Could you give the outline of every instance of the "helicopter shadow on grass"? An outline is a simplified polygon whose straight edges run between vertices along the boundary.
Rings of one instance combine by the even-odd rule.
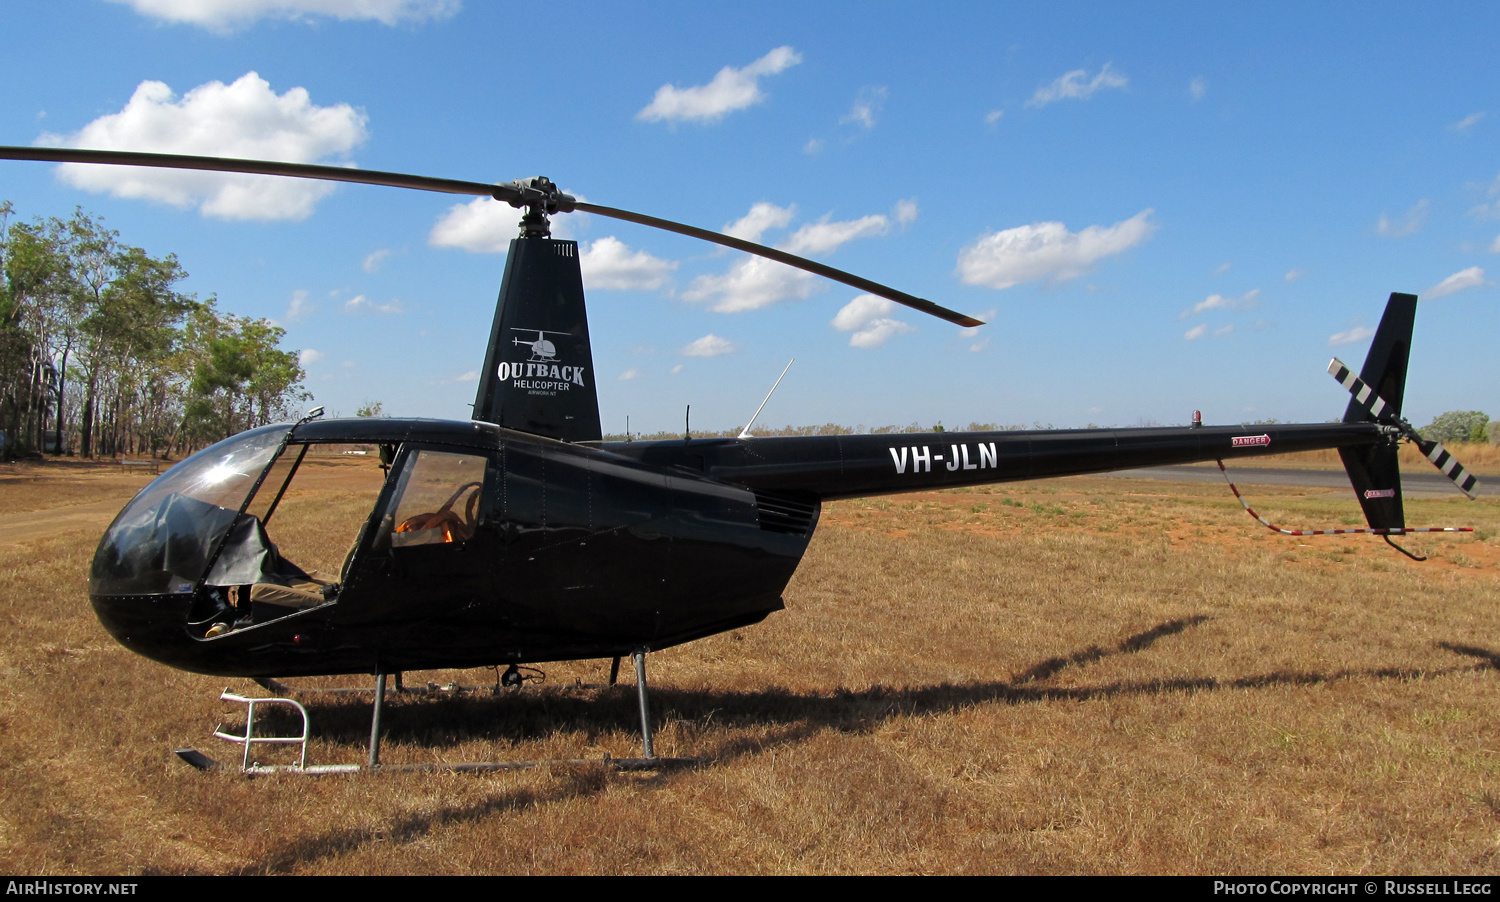
[[[650,696],[656,723],[684,722],[738,727],[776,725],[786,729],[760,743],[762,747],[799,739],[806,732],[829,728],[863,733],[895,713],[938,713],[988,701],[1019,702],[1044,698],[1031,686],[1067,668],[1081,666],[1113,656],[1143,651],[1160,639],[1181,632],[1210,619],[1203,615],[1167,621],[1123,640],[1110,649],[1093,646],[1068,655],[1045,659],[1008,681],[904,688],[877,686],[858,691],[840,689],[830,693],[800,693],[774,687],[751,691],[684,690],[653,685]],[[544,687],[537,691],[470,691],[434,698],[420,690],[388,694],[383,722],[383,741],[390,744],[442,749],[480,740],[509,745],[545,739],[563,731],[577,732],[586,743],[639,730],[637,697],[632,683],[605,688]],[[368,741],[370,720],[369,695],[355,692],[336,701],[310,703],[315,736],[338,746],[360,747]],[[264,707],[256,732],[296,731],[298,725],[288,708]],[[723,750],[707,755],[716,760],[723,758]]]
[[[596,795],[608,786],[612,774],[601,764],[593,767],[553,768],[554,784],[542,791],[525,787],[506,791],[470,804],[446,806],[438,810],[404,815],[377,827],[348,827],[329,830],[314,836],[295,837],[277,841],[253,862],[226,872],[191,870],[146,870],[144,875],[205,876],[262,876],[301,873],[318,862],[354,852],[374,842],[398,846],[419,841],[438,830],[481,821],[486,818]],[[411,779],[425,779],[419,775]]]
[[[878,685],[859,690],[839,689],[829,692],[800,692],[774,687],[748,691],[693,690],[656,686],[651,689],[652,714],[659,731],[669,724],[689,725],[689,734],[710,747],[685,751],[718,764],[805,739],[824,729],[865,735],[896,717],[948,714],[983,704],[1019,705],[1057,700],[1081,701],[1171,693],[1315,685],[1350,680],[1411,680],[1468,671],[1500,668],[1500,653],[1472,645],[1438,642],[1438,647],[1480,662],[1445,668],[1385,667],[1323,671],[1281,670],[1226,679],[1209,676],[1124,681],[1088,686],[1048,686],[1047,681],[1065,671],[1120,656],[1141,653],[1162,640],[1187,631],[1211,619],[1203,614],[1165,621],[1107,647],[1092,645],[1067,655],[1048,658],[1006,680],[900,687]],[[441,749],[482,740],[507,747],[571,732],[589,746],[609,737],[634,736],[640,728],[635,687],[626,685],[576,692],[568,689],[406,701],[387,706],[384,737],[389,744]],[[313,708],[317,737],[336,745],[360,750],[369,738],[369,702],[351,700]],[[755,736],[741,735],[746,728],[754,728]]]
[[[1025,704],[1059,700],[1090,701],[1124,696],[1314,685],[1347,680],[1411,680],[1500,668],[1500,652],[1466,644],[1438,642],[1436,646],[1479,662],[1440,669],[1388,667],[1315,672],[1279,671],[1230,679],[1182,678],[1110,683],[1086,687],[1045,687],[1042,683],[1065,670],[1148,649],[1162,639],[1184,632],[1212,618],[1200,615],[1163,622],[1107,648],[1094,646],[1039,662],[1011,680],[895,689],[881,686],[828,693],[799,693],[775,688],[748,692],[726,692],[653,689],[653,708],[659,722],[684,721],[700,724],[699,736],[711,735],[715,725],[729,734],[749,725],[760,728],[756,737],[728,736],[706,755],[710,768],[803,741],[826,729],[866,735],[893,718],[953,713],[981,704]],[[483,738],[498,742],[544,738],[558,730],[582,730],[589,739],[637,729],[634,687],[618,686],[588,697],[549,692],[494,698],[451,698],[399,706],[386,735],[393,742],[442,747]],[[417,841],[439,829],[480,821],[491,816],[592,797],[605,791],[614,780],[630,779],[636,787],[666,787],[678,778],[679,771],[625,777],[611,772],[602,761],[595,765],[552,764],[552,783],[543,789],[521,787],[472,803],[403,816],[380,828],[345,828],[281,842],[235,874],[287,874],[376,842],[402,844]],[[326,726],[318,735],[337,744],[358,747],[368,736],[368,707],[353,701],[315,710]]]

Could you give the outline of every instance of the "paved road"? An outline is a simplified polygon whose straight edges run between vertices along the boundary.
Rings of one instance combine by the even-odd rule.
[[[1229,467],[1230,476],[1237,485],[1277,485],[1353,490],[1343,470],[1327,470]],[[1191,482],[1223,482],[1224,478],[1217,467],[1180,465],[1117,471],[1103,475],[1122,478]],[[1445,495],[1463,497],[1450,480],[1434,470],[1430,473],[1402,472],[1403,495]],[[1496,485],[1500,480],[1481,478],[1477,492],[1482,496],[1498,495]]]
[[[77,529],[91,529],[101,534],[123,507],[127,500],[112,499],[103,501],[46,510],[0,515],[0,546],[17,545]]]

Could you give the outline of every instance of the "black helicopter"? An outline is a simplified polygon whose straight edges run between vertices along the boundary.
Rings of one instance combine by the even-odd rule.
[[[980,321],[831,267],[715,232],[574,199],[543,177],[496,185],[334,167],[171,155],[40,148],[0,148],[0,158],[195,169],[322,179],[493,197],[525,211],[510,246],[471,422],[397,418],[315,419],[256,428],[204,449],[172,467],[139,493],[108,527],[93,561],[89,594],[101,623],[124,646],[167,665],[205,674],[265,678],[475,667],[635,655],[640,678],[642,654],[754,623],[783,608],[783,597],[827,500],[1327,448],[1338,448],[1371,530],[1387,538],[1406,533],[1397,459],[1398,441],[1412,438],[1471,498],[1475,480],[1400,417],[1417,297],[1392,294],[1360,375],[1335,373],[1354,394],[1341,423],[1066,430],[603,442],[577,243],[550,238],[548,215],[576,209],[693,236],[795,266],[967,327]],[[311,446],[378,447],[388,473],[338,573],[312,574],[278,552],[274,514]]]

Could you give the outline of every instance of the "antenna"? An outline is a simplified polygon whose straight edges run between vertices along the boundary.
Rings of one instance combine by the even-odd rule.
[[[689,403],[686,408],[685,419],[685,429],[684,440],[691,440],[690,421],[690,413],[691,407]]]
[[[796,359],[792,358],[783,370],[770,391],[752,416],[749,421],[738,436],[738,439],[744,439],[750,437],[750,430],[758,416]]]

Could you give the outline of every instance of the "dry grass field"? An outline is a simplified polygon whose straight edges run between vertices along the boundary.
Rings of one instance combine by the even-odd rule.
[[[1409,537],[1403,544],[1432,557],[1416,564],[1371,537],[1290,538],[1269,533],[1247,517],[1224,487],[1088,477],[830,504],[781,612],[759,625],[650,656],[658,754],[707,757],[698,769],[637,776],[589,766],[479,775],[389,773],[317,778],[199,773],[177,762],[170,749],[191,744],[227,761],[239,750],[209,736],[216,723],[239,723],[241,711],[217,700],[222,688],[263,695],[254,684],[175,672],[124,651],[98,627],[86,599],[86,572],[100,528],[56,528],[0,551],[0,872],[36,874],[651,873],[1496,873],[1500,868],[1500,498],[1409,500],[1412,525],[1476,525],[1480,531],[1457,537]],[[547,683],[497,697],[391,698],[383,757],[390,763],[637,755],[633,687],[575,687],[604,682],[609,662],[546,665]],[[50,506],[125,499],[146,477],[48,467],[0,472],[0,521]],[[1349,493],[1245,486],[1250,502],[1272,520],[1310,528],[1355,524],[1359,514]],[[315,763],[362,762],[368,733],[368,698],[312,698]],[[493,683],[492,671],[408,675],[407,682]],[[333,482],[297,500],[312,509],[341,497]]]

